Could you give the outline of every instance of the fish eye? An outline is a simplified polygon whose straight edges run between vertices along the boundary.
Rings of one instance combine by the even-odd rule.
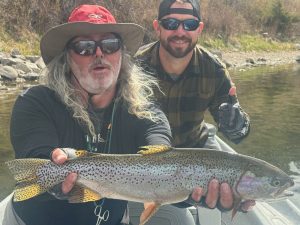
[[[281,181],[279,179],[275,178],[274,178],[271,183],[273,185],[271,186],[277,187],[281,185]]]

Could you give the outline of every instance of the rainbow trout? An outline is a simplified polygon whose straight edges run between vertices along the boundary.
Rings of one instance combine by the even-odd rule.
[[[14,195],[14,201],[22,201],[38,195],[47,191],[64,180],[69,173],[74,171],[78,173],[78,179],[72,191],[68,194],[70,203],[93,201],[103,198],[118,199],[145,203],[145,209],[140,218],[140,225],[145,224],[161,205],[176,203],[186,200],[195,187],[199,186],[207,190],[208,182],[215,177],[220,182],[228,182],[232,188],[236,202],[242,200],[266,200],[284,196],[286,189],[294,184],[292,179],[280,169],[264,161],[244,155],[205,149],[179,149],[163,146],[147,146],[136,154],[96,154],[83,151],[76,151],[79,157],[71,160],[62,165],[57,165],[49,160],[41,159],[18,159],[6,162],[17,182]],[[235,204],[236,209],[239,204]]]

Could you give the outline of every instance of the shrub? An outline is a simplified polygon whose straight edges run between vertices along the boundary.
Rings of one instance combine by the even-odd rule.
[[[145,43],[155,39],[155,35],[153,31],[152,24],[153,19],[157,17],[157,11],[160,0],[12,0],[0,0],[0,23],[2,23],[4,28],[14,39],[19,40],[23,38],[24,34],[24,30],[41,35],[43,33],[51,27],[66,21],[73,8],[81,4],[99,4],[108,8],[116,17],[118,21],[127,22],[131,22],[139,24],[146,28],[146,34]],[[205,25],[204,33],[209,36],[221,38],[226,41],[237,35],[246,34],[256,34],[259,32],[267,32],[271,34],[281,33],[287,36],[292,34],[292,23],[299,21],[300,1],[288,0],[200,0],[202,15]]]
[[[288,36],[292,26],[293,22],[297,19],[289,13],[283,8],[283,4],[280,0],[276,0],[273,4],[270,10],[270,14],[266,19],[265,25],[276,34],[280,34],[284,36]]]

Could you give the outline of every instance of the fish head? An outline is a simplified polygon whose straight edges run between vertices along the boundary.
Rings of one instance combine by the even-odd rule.
[[[262,200],[275,199],[290,196],[292,193],[285,190],[294,185],[293,179],[287,174],[283,171],[277,167],[266,162],[258,159],[249,157],[250,160],[248,162],[244,172],[236,183],[235,186],[235,193],[243,199]]]

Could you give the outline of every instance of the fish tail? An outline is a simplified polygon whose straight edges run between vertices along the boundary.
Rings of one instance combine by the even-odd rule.
[[[13,175],[16,182],[16,185],[14,193],[14,201],[22,201],[33,197],[43,193],[47,191],[47,188],[42,186],[38,183],[37,169],[47,163],[50,160],[40,159],[17,159],[10,161],[6,162],[6,164]]]

